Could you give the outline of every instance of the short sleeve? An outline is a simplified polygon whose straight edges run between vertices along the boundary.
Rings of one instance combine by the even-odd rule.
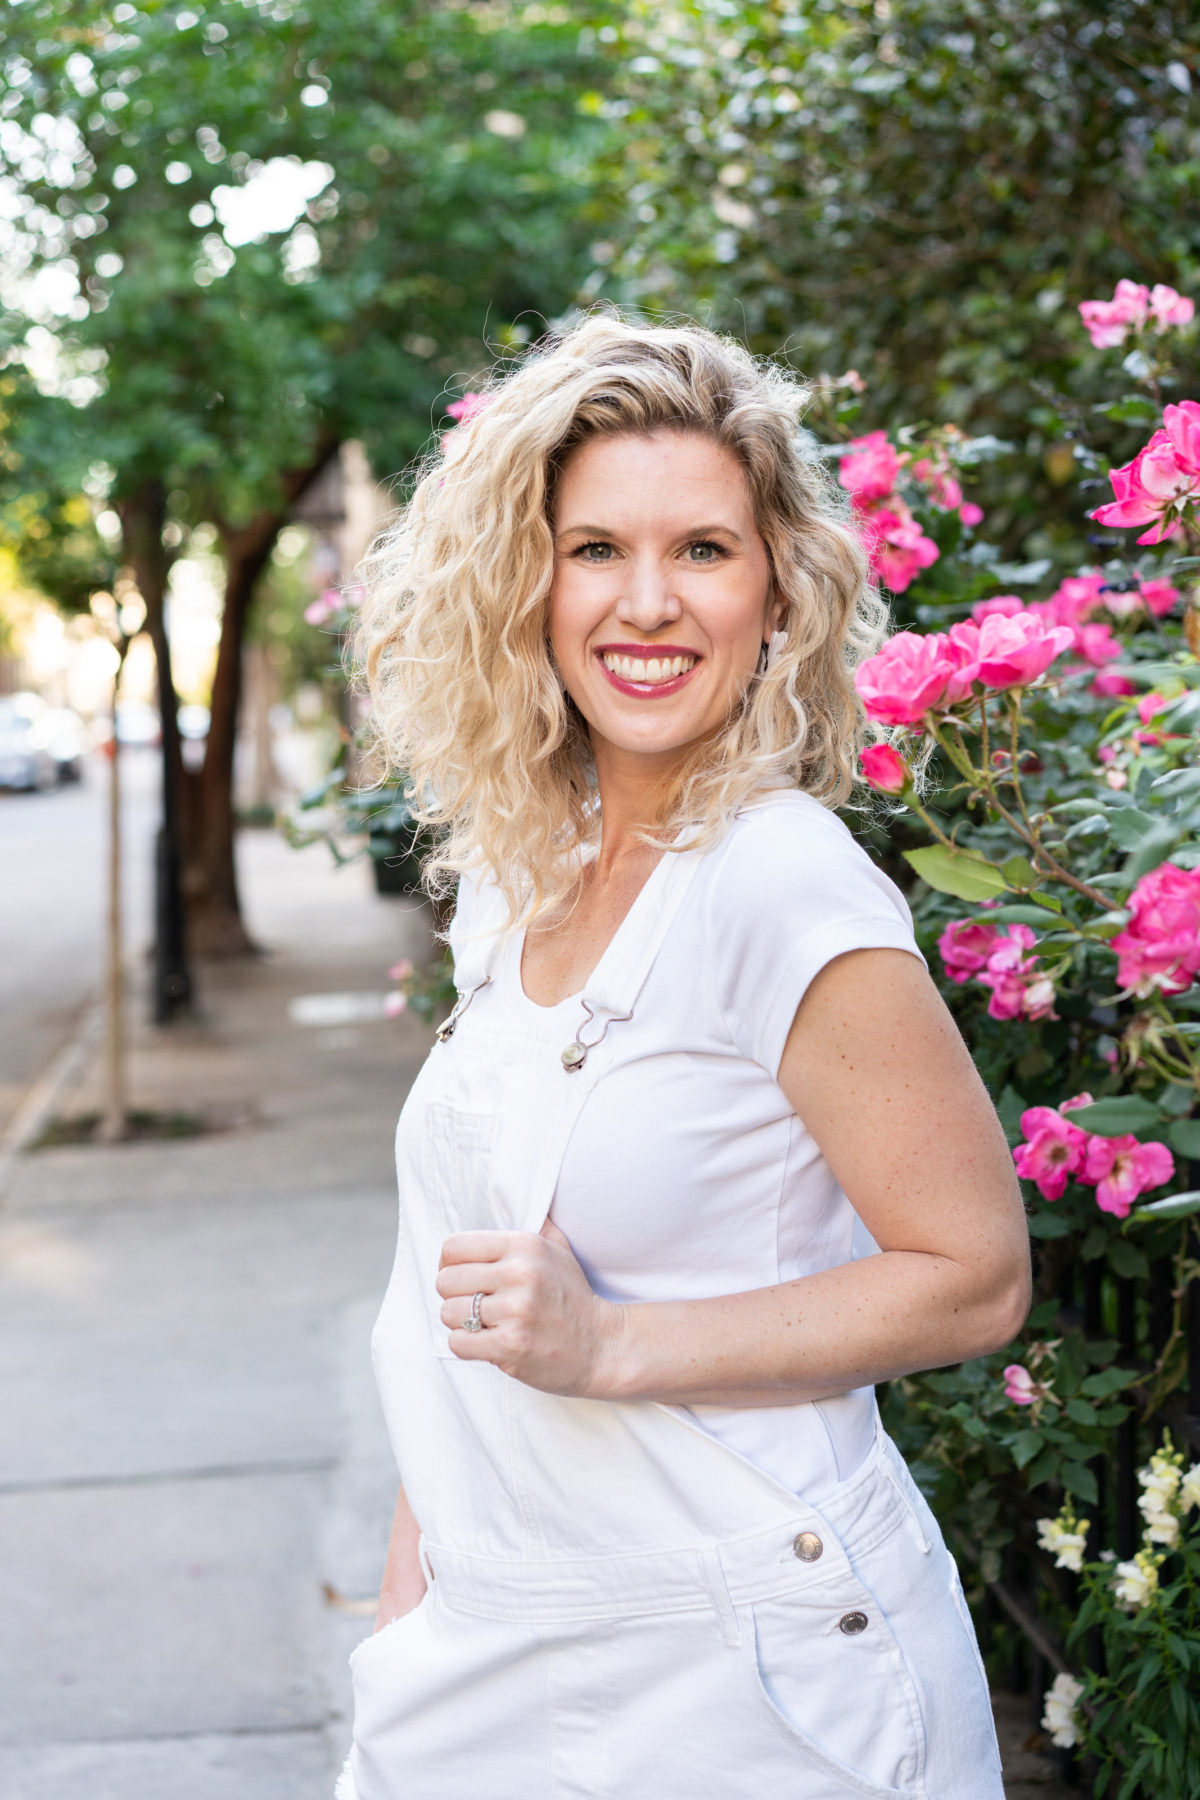
[[[833,959],[855,949],[895,948],[923,959],[915,943],[910,912],[897,887],[873,862],[840,820],[808,796],[797,793],[758,806],[735,820],[709,890],[709,937],[719,1003],[726,1028],[739,1052],[776,1075],[796,1010],[815,976]]]

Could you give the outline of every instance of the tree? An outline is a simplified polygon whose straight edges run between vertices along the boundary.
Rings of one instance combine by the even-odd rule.
[[[236,886],[231,786],[244,632],[257,585],[291,509],[346,439],[361,438],[382,475],[400,469],[425,443],[447,385],[484,358],[486,341],[519,342],[572,298],[589,236],[588,149],[607,127],[575,103],[580,82],[596,85],[576,25],[507,6],[417,8],[372,0],[176,6],[80,3],[66,14],[51,0],[33,0],[11,14],[3,52],[5,92],[0,161],[25,206],[19,232],[30,270],[14,340],[28,344],[28,326],[52,329],[63,366],[91,366],[91,389],[75,396],[78,438],[109,475],[109,501],[122,522],[124,559],[136,573],[169,695],[172,691],[162,609],[172,562],[200,520],[214,523],[225,562],[225,604],[204,767],[184,772],[164,708],[164,731],[181,805],[184,880],[194,945],[211,951],[246,948]],[[39,312],[38,272],[56,275],[60,310]],[[64,312],[73,272],[79,289]]]
[[[1037,549],[1078,539],[1070,502],[1071,455],[1056,453],[1050,390],[1065,390],[1119,461],[1125,443],[1087,409],[1105,397],[1092,372],[1072,366],[1077,300],[1108,295],[1120,276],[1193,290],[1200,262],[1200,118],[1192,85],[1200,55],[1200,14],[1182,0],[766,0],[756,5],[694,0],[664,8],[638,0],[614,45],[626,71],[618,100],[623,135],[609,162],[610,196],[626,210],[605,251],[608,287],[649,308],[704,313],[766,354],[785,349],[805,371],[857,369],[866,379],[865,424],[937,417],[1020,443],[1036,462],[991,477],[992,524],[1004,527],[1011,551],[1034,529]]]

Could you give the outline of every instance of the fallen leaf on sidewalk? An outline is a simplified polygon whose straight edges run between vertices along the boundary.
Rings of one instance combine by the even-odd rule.
[[[351,1598],[344,1595],[334,1586],[327,1582],[322,1584],[322,1593],[326,1604],[348,1613],[360,1616],[373,1616],[378,1606],[378,1596],[364,1598]]]

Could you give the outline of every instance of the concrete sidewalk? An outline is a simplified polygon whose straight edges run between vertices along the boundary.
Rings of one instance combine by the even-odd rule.
[[[299,996],[384,993],[391,961],[430,953],[424,909],[374,896],[365,867],[334,870],[320,847],[297,854],[270,834],[246,836],[241,860],[251,928],[271,952],[262,960],[200,969],[198,1018],[155,1031],[138,1005],[132,1100],[137,1107],[194,1112],[211,1105],[244,1122],[222,1133],[166,1143],[40,1151],[17,1159],[0,1212],[0,1556],[6,1603],[0,1611],[0,1794],[23,1800],[328,1800],[348,1736],[348,1650],[368,1630],[395,1493],[395,1473],[374,1397],[367,1338],[392,1264],[396,1207],[391,1143],[396,1116],[430,1038],[417,1020],[294,1024],[288,1006]],[[71,1114],[95,1104],[96,1069],[58,1104]]]

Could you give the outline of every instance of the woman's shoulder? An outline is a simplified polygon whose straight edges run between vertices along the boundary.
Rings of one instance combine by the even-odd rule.
[[[908,909],[898,889],[858,842],[844,821],[811,795],[797,789],[772,790],[736,814],[715,853],[711,894],[716,907],[759,916],[766,910],[834,912],[839,909],[873,912],[882,906],[908,920]]]

